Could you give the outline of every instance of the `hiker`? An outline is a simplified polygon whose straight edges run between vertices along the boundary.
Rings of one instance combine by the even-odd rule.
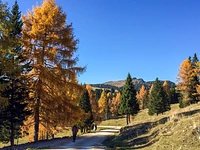
[[[96,133],[97,127],[95,123],[94,122],[93,127],[94,133]]]
[[[75,142],[77,133],[78,133],[78,129],[76,125],[75,124],[72,128],[73,141],[74,142]]]

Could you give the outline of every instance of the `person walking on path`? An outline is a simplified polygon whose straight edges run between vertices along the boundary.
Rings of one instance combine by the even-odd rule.
[[[74,142],[75,142],[77,133],[78,133],[78,129],[76,125],[75,124],[72,128],[73,141]]]
[[[94,122],[93,127],[94,133],[96,133],[97,127],[95,123]]]

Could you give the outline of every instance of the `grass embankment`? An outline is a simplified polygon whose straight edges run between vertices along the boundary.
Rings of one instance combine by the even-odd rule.
[[[103,144],[112,149],[130,149],[153,150],[200,150],[200,117],[199,113],[192,114],[192,113],[186,114],[189,116],[184,116],[184,114],[179,114],[181,113],[200,109],[200,104],[192,105],[182,109],[176,104],[171,106],[171,110],[162,115],[154,116],[148,116],[148,110],[144,110],[140,111],[138,115],[132,120],[132,124],[128,126],[124,127],[121,133],[115,136],[111,137],[103,143]]]
[[[72,134],[71,129],[65,129],[67,130],[63,130],[59,132],[57,134],[56,133],[54,138],[60,138],[72,136]],[[29,137],[27,136],[25,137],[20,138],[17,140],[15,140],[15,144],[17,145],[24,144],[29,142]],[[10,146],[10,143],[5,144],[0,142],[0,148],[2,148],[6,146]],[[77,134],[80,135],[80,132]]]

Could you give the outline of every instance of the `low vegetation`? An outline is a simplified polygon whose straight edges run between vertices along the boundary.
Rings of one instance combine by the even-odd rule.
[[[172,109],[168,112],[163,115],[156,116],[156,115],[152,116],[148,116],[147,110],[142,111],[132,120],[132,124],[123,128],[119,134],[111,137],[102,143],[112,149],[130,149],[153,150],[151,149],[160,150],[171,150],[175,149],[186,150],[192,150],[200,148],[200,105],[198,104],[192,105],[183,109],[179,108],[177,104],[174,105],[172,105]]]

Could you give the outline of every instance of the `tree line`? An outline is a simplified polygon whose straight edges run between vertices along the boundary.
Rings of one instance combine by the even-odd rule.
[[[129,72],[125,84],[122,89],[118,90],[110,89],[95,89],[89,84],[84,85],[78,84],[77,76],[85,71],[85,67],[77,66],[78,58],[74,56],[77,50],[78,39],[75,39],[72,24],[66,22],[66,13],[56,4],[54,0],[44,0],[41,6],[36,6],[25,15],[22,16],[16,1],[11,10],[8,8],[7,3],[4,3],[0,0],[0,68],[0,141],[5,142],[10,142],[11,146],[14,146],[14,139],[29,135],[30,142],[44,139],[53,138],[58,131],[74,124],[78,125],[82,132],[87,132],[93,123],[112,118],[116,118],[121,115],[125,115],[127,125],[131,122],[131,116],[136,115],[141,109],[148,109],[149,115],[158,115],[170,110],[170,104],[179,103],[181,108],[200,101],[199,95],[200,91],[199,77],[200,73],[199,68],[199,61],[195,53],[193,58],[190,57],[181,63],[178,78],[178,84],[170,87],[167,82],[162,83],[157,77],[149,90],[144,85],[137,91],[134,86]]]
[[[40,139],[47,139],[51,136],[53,137],[57,131],[57,127],[62,128],[70,125],[84,117],[84,112],[78,105],[81,96],[84,91],[83,85],[78,84],[77,75],[85,71],[85,67],[81,67],[77,66],[78,57],[74,56],[77,50],[78,39],[75,39],[72,24],[66,22],[66,14],[61,7],[56,4],[54,0],[44,0],[41,6],[37,6],[35,7],[25,15],[21,15],[17,1],[16,1],[11,10],[8,7],[7,3],[4,3],[0,0],[0,82],[0,141],[5,142],[10,141],[11,146],[14,147],[14,139],[19,138],[28,134],[31,136],[30,141],[37,141]]]

